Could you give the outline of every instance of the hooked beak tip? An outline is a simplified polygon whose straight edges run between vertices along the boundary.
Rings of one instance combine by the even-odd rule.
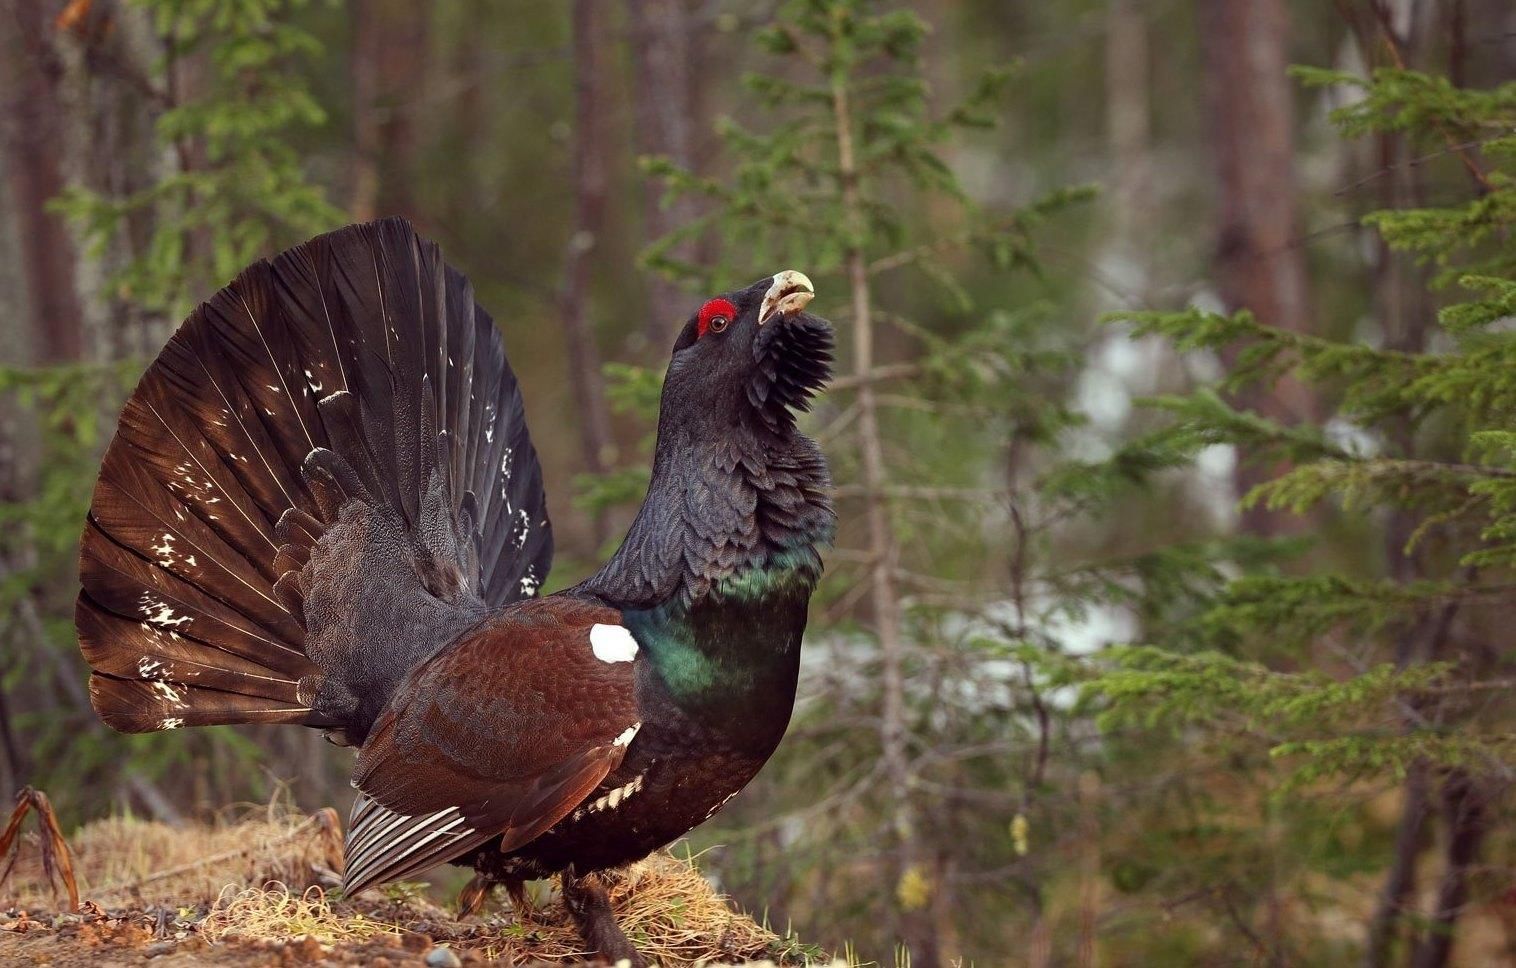
[[[771,284],[764,297],[758,317],[760,326],[776,316],[789,315],[801,311],[815,296],[814,286],[806,275],[796,270],[785,270],[773,276]]]

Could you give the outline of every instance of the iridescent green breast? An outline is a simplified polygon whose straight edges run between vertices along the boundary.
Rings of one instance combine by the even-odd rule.
[[[794,695],[801,639],[805,626],[809,598],[819,575],[819,557],[809,548],[773,555],[765,564],[744,569],[718,580],[694,603],[678,599],[648,610],[624,612],[625,623],[646,653],[670,700],[687,714],[720,727],[745,723],[765,734],[772,731],[777,714],[787,723]]]

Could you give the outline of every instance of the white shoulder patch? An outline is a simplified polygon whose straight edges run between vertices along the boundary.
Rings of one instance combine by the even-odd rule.
[[[590,630],[590,641],[595,657],[608,663],[633,661],[639,650],[637,643],[629,631],[622,626],[596,623]]]

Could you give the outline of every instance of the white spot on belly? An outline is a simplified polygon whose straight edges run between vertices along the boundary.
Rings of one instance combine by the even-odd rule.
[[[639,651],[637,643],[629,631],[622,626],[596,623],[590,630],[590,641],[595,657],[606,663],[633,661]]]

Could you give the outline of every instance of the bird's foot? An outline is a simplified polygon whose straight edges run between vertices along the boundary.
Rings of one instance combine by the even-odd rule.
[[[522,878],[507,878],[502,883],[511,899],[512,908],[518,919],[532,919],[538,914],[537,910],[526,890],[526,880]]]
[[[460,892],[458,899],[459,918],[466,918],[478,913],[484,906],[488,899],[496,882],[482,874],[476,874]]]
[[[632,944],[616,923],[606,888],[595,874],[576,876],[570,871],[565,871],[561,876],[563,898],[567,909],[572,917],[587,948],[599,958],[612,965],[628,964],[633,968],[648,968],[648,962]]]
[[[465,918],[480,912],[496,886],[503,886],[511,899],[511,906],[518,920],[529,919],[535,916],[537,912],[525,889],[525,880],[521,878],[509,878],[499,879],[480,872],[461,890],[458,900],[459,918]]]

